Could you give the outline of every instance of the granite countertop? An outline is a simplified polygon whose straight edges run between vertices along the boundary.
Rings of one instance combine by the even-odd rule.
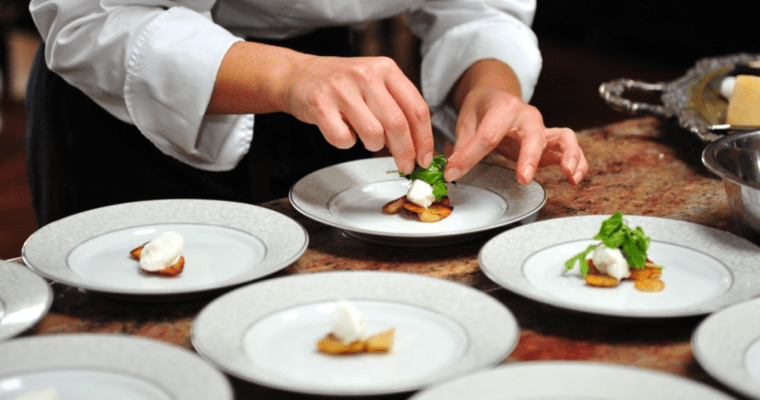
[[[490,281],[478,268],[478,251],[491,236],[480,237],[470,242],[439,248],[431,252],[366,243],[335,229],[302,216],[284,199],[263,205],[293,218],[305,227],[310,237],[309,248],[299,260],[275,276],[331,270],[393,270],[426,275],[456,281],[482,289],[504,303],[515,315],[522,330],[517,347],[504,362],[510,363],[533,360],[585,360],[637,366],[685,376],[723,390],[729,391],[705,373],[692,356],[690,337],[701,318],[695,317],[645,323],[629,323],[600,319],[551,308],[509,292]],[[556,167],[538,170],[537,179],[547,190],[547,203],[538,215],[539,220],[578,215],[622,213],[680,219],[735,233],[721,180],[709,173],[701,164],[700,157],[703,144],[690,134],[656,118],[646,117],[577,132],[590,164],[590,172],[586,180],[577,187],[571,186]],[[194,316],[213,298],[203,298],[174,303],[145,304],[104,297],[54,283],[55,298],[51,310],[26,336],[67,332],[107,332],[151,337],[191,349],[190,329]],[[269,399],[308,398],[257,386],[230,377],[239,398],[265,398]],[[489,161],[509,166],[508,160],[493,156]],[[386,398],[407,398],[404,394]]]

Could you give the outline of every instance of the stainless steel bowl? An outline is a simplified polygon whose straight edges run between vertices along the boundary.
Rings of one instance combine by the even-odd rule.
[[[722,178],[728,202],[740,235],[756,243],[760,243],[760,130],[748,132],[737,133],[723,137],[710,143],[704,150],[702,156],[702,162],[709,170]]]

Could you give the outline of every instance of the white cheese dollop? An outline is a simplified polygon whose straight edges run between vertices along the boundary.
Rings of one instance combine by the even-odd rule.
[[[436,199],[433,193],[433,189],[431,185],[424,181],[417,179],[412,181],[407,193],[407,198],[408,200],[425,208],[428,208]]]
[[[603,245],[598,245],[594,251],[593,258],[593,262],[599,271],[620,280],[624,278],[630,277],[630,270],[627,261],[622,252],[618,249],[612,249],[608,248]]]
[[[184,244],[184,239],[182,235],[176,232],[168,231],[162,234],[145,245],[140,255],[139,264],[141,269],[148,271],[156,271],[165,269],[179,261]]]
[[[345,343],[351,343],[363,339],[366,334],[366,320],[356,306],[346,300],[341,300],[336,303],[336,308],[333,315],[333,326],[332,333]]]

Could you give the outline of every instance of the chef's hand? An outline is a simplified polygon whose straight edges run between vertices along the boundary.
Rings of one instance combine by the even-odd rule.
[[[240,42],[231,46],[221,65],[207,110],[208,114],[226,114],[286,112],[304,122],[317,125],[328,142],[339,148],[349,148],[355,144],[358,136],[369,151],[377,151],[387,146],[402,173],[412,173],[416,163],[427,167],[433,160],[433,140],[429,108],[416,87],[389,57],[340,58],[308,55],[285,48],[252,42]]]
[[[349,148],[355,144],[357,135],[368,150],[377,151],[387,146],[393,156],[400,171],[407,174],[413,171],[416,163],[427,167],[433,160],[433,140],[429,109],[416,87],[405,75],[392,59],[385,57],[363,57],[347,58],[310,56],[293,69],[286,92],[284,109],[300,120],[317,125],[328,142],[339,148]]]
[[[472,80],[460,81],[459,101],[454,100],[460,109],[456,132],[457,139],[447,165],[444,177],[449,181],[456,180],[469,170],[489,153],[494,150],[517,162],[516,170],[517,178],[522,184],[530,184],[539,166],[558,164],[571,183],[575,185],[581,181],[588,171],[588,163],[573,131],[566,128],[547,128],[539,111],[515,94],[516,77],[511,84],[504,84],[497,79],[479,79],[501,69],[500,76],[511,74],[511,69],[507,71],[503,70],[504,64],[493,69],[495,61],[489,60],[485,63],[475,64],[475,69],[481,68],[484,74],[472,76]]]

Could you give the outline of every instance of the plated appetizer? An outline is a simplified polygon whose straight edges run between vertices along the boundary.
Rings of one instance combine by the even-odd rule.
[[[317,349],[324,354],[335,355],[346,355],[364,353],[387,353],[392,346],[395,330],[391,329],[372,336],[366,336],[366,319],[352,303],[343,300],[336,303],[336,309],[333,315],[333,327],[331,332],[317,342]]]
[[[184,244],[184,239],[180,233],[169,231],[163,233],[158,237],[145,244],[130,251],[130,256],[139,261],[140,270],[148,274],[153,274],[168,277],[176,277],[183,271],[185,259],[181,254]]]
[[[447,186],[443,176],[443,172],[446,166],[446,161],[442,154],[434,157],[433,162],[426,168],[418,167],[409,175],[399,174],[411,181],[407,194],[385,204],[381,209],[388,214],[396,214],[403,210],[410,214],[416,216],[421,222],[436,222],[450,215],[453,210],[448,197]]]
[[[660,278],[663,268],[648,259],[647,252],[651,239],[646,235],[641,227],[631,229],[623,218],[622,213],[618,212],[603,222],[599,232],[592,238],[603,242],[588,246],[586,249],[565,262],[565,272],[572,270],[579,263],[580,273],[584,278],[587,285],[598,287],[616,287],[623,280],[632,280],[636,289],[649,292],[658,292],[664,289],[665,284]],[[593,252],[592,256],[589,260],[588,255]]]

